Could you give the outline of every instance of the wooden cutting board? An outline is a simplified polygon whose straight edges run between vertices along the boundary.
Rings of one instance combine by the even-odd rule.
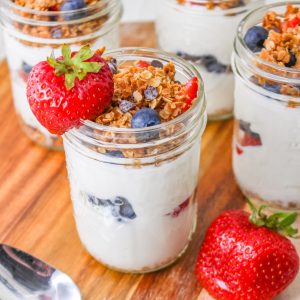
[[[198,203],[198,224],[195,236],[186,254],[174,265],[164,270],[149,275],[139,275],[123,274],[107,269],[91,257],[84,249],[79,240],[73,219],[65,161],[63,153],[51,152],[32,143],[21,131],[13,107],[7,64],[3,61],[0,65],[0,202],[0,242],[9,244],[29,252],[44,260],[70,275],[78,285],[85,300],[182,300],[207,299],[196,280],[193,272],[197,253],[206,230],[211,221],[223,210],[233,208],[240,208],[244,206],[244,199],[235,182],[231,167],[231,140],[233,128],[232,120],[208,124],[202,140],[201,167],[201,174],[199,182]],[[123,25],[121,30],[122,46],[138,46],[155,47],[155,36],[153,23]]]

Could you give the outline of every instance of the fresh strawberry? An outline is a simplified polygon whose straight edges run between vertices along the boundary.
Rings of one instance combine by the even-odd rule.
[[[196,266],[196,274],[200,283],[215,299],[230,300],[271,300],[280,293],[293,281],[297,274],[299,269],[299,258],[295,248],[289,239],[284,236],[295,237],[298,231],[290,226],[297,218],[297,213],[276,213],[272,216],[268,216],[263,213],[264,205],[257,211],[255,207],[251,203],[252,211],[252,215],[240,210],[233,210],[224,212],[212,223],[207,232],[199,253]]]
[[[137,67],[142,68],[146,68],[150,66],[150,63],[146,61],[142,60],[138,60],[135,64]]]
[[[185,110],[188,110],[191,106],[194,100],[197,96],[198,90],[198,78],[196,77],[194,77],[188,81],[185,85],[186,93],[188,97],[186,101],[187,105],[185,108]]]
[[[80,125],[80,119],[86,119],[93,120],[106,108],[112,99],[114,87],[113,76],[108,65],[102,57],[93,53],[89,46],[85,46],[76,53],[72,53],[69,46],[65,45],[61,48],[63,56],[57,59],[53,55],[46,61],[42,61],[33,68],[29,76],[27,84],[27,97],[32,111],[40,123],[52,133],[60,135],[72,128]]]

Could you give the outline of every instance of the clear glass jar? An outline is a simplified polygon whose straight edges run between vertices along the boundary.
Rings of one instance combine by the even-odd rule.
[[[176,79],[184,82],[195,76],[199,78],[199,88],[198,97],[190,109],[172,121],[146,128],[139,129],[107,127],[90,121],[83,121],[81,127],[67,132],[63,136],[75,218],[80,237],[87,250],[99,261],[111,268],[126,272],[148,272],[160,269],[170,264],[182,255],[190,241],[196,225],[197,204],[195,198],[198,180],[201,137],[206,125],[206,115],[202,81],[196,69],[180,59],[154,49],[138,48],[125,48],[111,51],[104,54],[116,58],[119,64],[140,59],[146,61],[158,60],[163,63],[173,61],[176,69]],[[151,141],[135,143],[142,136],[152,136]],[[110,154],[103,154],[103,148]]]
[[[52,49],[56,55],[60,56],[60,48],[62,44],[68,44],[72,46],[72,50],[76,50],[85,44],[89,44],[95,49],[104,46],[108,48],[114,48],[119,46],[119,24],[122,13],[122,8],[120,0],[104,0],[75,11],[40,11],[20,6],[15,4],[10,0],[3,0],[0,4],[1,22],[5,30],[5,42],[7,53],[7,59],[9,64],[15,108],[26,134],[34,141],[49,148],[56,149],[62,149],[62,138],[55,135],[51,135],[36,119],[30,109],[26,96],[26,83],[29,72],[34,65],[50,56]]]
[[[239,26],[234,48],[234,53],[232,59],[232,64],[235,76],[235,123],[233,147],[233,166],[236,179],[244,194],[248,197],[259,202],[264,202],[273,207],[279,206],[288,209],[300,209],[300,179],[299,175],[300,165],[300,98],[282,93],[283,88],[300,88],[300,70],[280,66],[261,59],[247,47],[243,39],[244,35],[250,27],[260,24],[265,13],[271,10],[285,12],[286,2],[265,6],[254,11],[242,20]],[[264,88],[259,82],[265,82],[270,85],[277,86],[281,93],[272,92]],[[295,5],[299,6],[300,2]]]
[[[0,61],[4,59],[5,57],[5,50],[3,36],[3,32],[0,26]]]
[[[253,8],[264,2],[251,0],[247,5],[228,9],[221,9],[217,7],[208,10],[207,5],[212,4],[212,1],[201,0],[187,1],[185,5],[179,4],[177,0],[162,0],[160,4],[159,14],[156,23],[156,27],[158,38],[158,45],[165,51],[175,53],[188,60],[198,67],[204,81],[205,91],[207,102],[207,109],[209,120],[225,119],[232,116],[233,104],[233,93],[234,77],[230,65],[230,59],[232,51],[232,47],[238,24],[244,15]]]

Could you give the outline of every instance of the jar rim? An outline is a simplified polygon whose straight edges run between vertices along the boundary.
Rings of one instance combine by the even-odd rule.
[[[247,59],[253,61],[257,61],[261,65],[278,70],[278,71],[287,72],[292,75],[287,79],[294,79],[299,84],[300,79],[297,80],[293,77],[300,74],[300,69],[296,69],[289,67],[284,66],[280,66],[277,64],[267,61],[256,55],[256,53],[252,51],[246,44],[244,40],[245,27],[248,23],[254,16],[262,14],[274,8],[285,7],[289,4],[300,5],[300,1],[282,1],[280,2],[273,3],[266,5],[264,5],[253,10],[246,15],[241,21],[238,26],[237,31],[236,39],[234,45],[234,49],[235,53],[239,54],[238,46],[238,42],[242,47]],[[265,77],[267,73],[269,76],[275,80],[282,77],[275,74],[270,73],[266,72],[262,72],[261,68],[256,68],[256,72],[264,74]]]
[[[65,15],[70,14],[75,12],[77,13],[84,12],[95,9],[96,8],[101,8],[103,5],[112,3],[112,2],[116,3],[120,1],[118,0],[102,0],[93,4],[79,9],[64,11],[44,11],[22,6],[15,3],[10,0],[2,0],[3,2],[2,6],[6,6],[13,9],[18,10],[23,13],[36,14],[34,15],[46,16],[53,17],[51,16]]]
[[[214,15],[226,15],[230,16],[232,15],[244,13],[244,12],[257,6],[259,2],[263,3],[265,1],[263,0],[257,0],[253,1],[251,0],[250,2],[243,6],[239,6],[231,8],[225,9],[210,9],[205,12]],[[183,5],[177,2],[177,0],[164,0],[167,2],[171,5],[172,5],[178,9],[188,13],[197,14],[202,13],[197,9],[193,8],[193,5],[187,5]],[[194,0],[190,2],[202,4],[211,3],[213,2],[210,0]],[[216,4],[220,1],[216,0],[215,2]]]
[[[167,60],[182,65],[189,68],[192,72],[194,76],[198,77],[198,91],[197,98],[189,109],[174,119],[154,126],[142,128],[126,128],[112,127],[99,124],[89,120],[81,120],[81,125],[85,125],[86,127],[91,128],[96,130],[107,131],[115,133],[134,133],[149,132],[166,127],[173,125],[186,119],[193,115],[197,109],[197,108],[200,103],[201,111],[200,115],[201,119],[205,114],[206,110],[206,103],[204,95],[204,85],[203,80],[200,74],[196,68],[191,64],[183,59],[177,56],[172,55],[164,51],[158,50],[153,48],[139,47],[123,47],[121,48],[109,50],[104,53],[104,56],[113,56],[117,54],[120,56],[125,55],[125,52],[130,52],[126,54],[129,56],[134,54],[138,51],[151,54],[157,54],[163,59],[171,58]],[[77,129],[71,129],[74,130],[79,130]],[[152,57],[148,55],[149,58]]]

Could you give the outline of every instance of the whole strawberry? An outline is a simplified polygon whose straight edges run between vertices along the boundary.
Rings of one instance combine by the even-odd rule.
[[[246,212],[239,210],[227,211],[223,213],[212,223],[207,232],[198,256],[196,267],[196,274],[198,279],[201,284],[215,299],[222,300],[270,300],[280,293],[293,281],[297,274],[299,269],[299,258],[294,246],[283,234],[293,237],[297,234],[297,230],[292,228],[291,225],[297,217],[296,213],[289,214],[281,213],[277,213],[269,217],[263,213],[264,206],[258,211],[252,206],[253,212],[251,216]]]
[[[59,136],[71,128],[79,126],[81,119],[86,119],[93,120],[106,108],[112,99],[114,87],[113,76],[108,65],[100,55],[93,53],[89,46],[85,46],[76,53],[71,53],[70,46],[64,45],[62,48],[62,57],[55,59],[53,54],[46,61],[42,61],[33,68],[29,76],[27,83],[27,97],[32,111],[40,123],[50,132]]]

